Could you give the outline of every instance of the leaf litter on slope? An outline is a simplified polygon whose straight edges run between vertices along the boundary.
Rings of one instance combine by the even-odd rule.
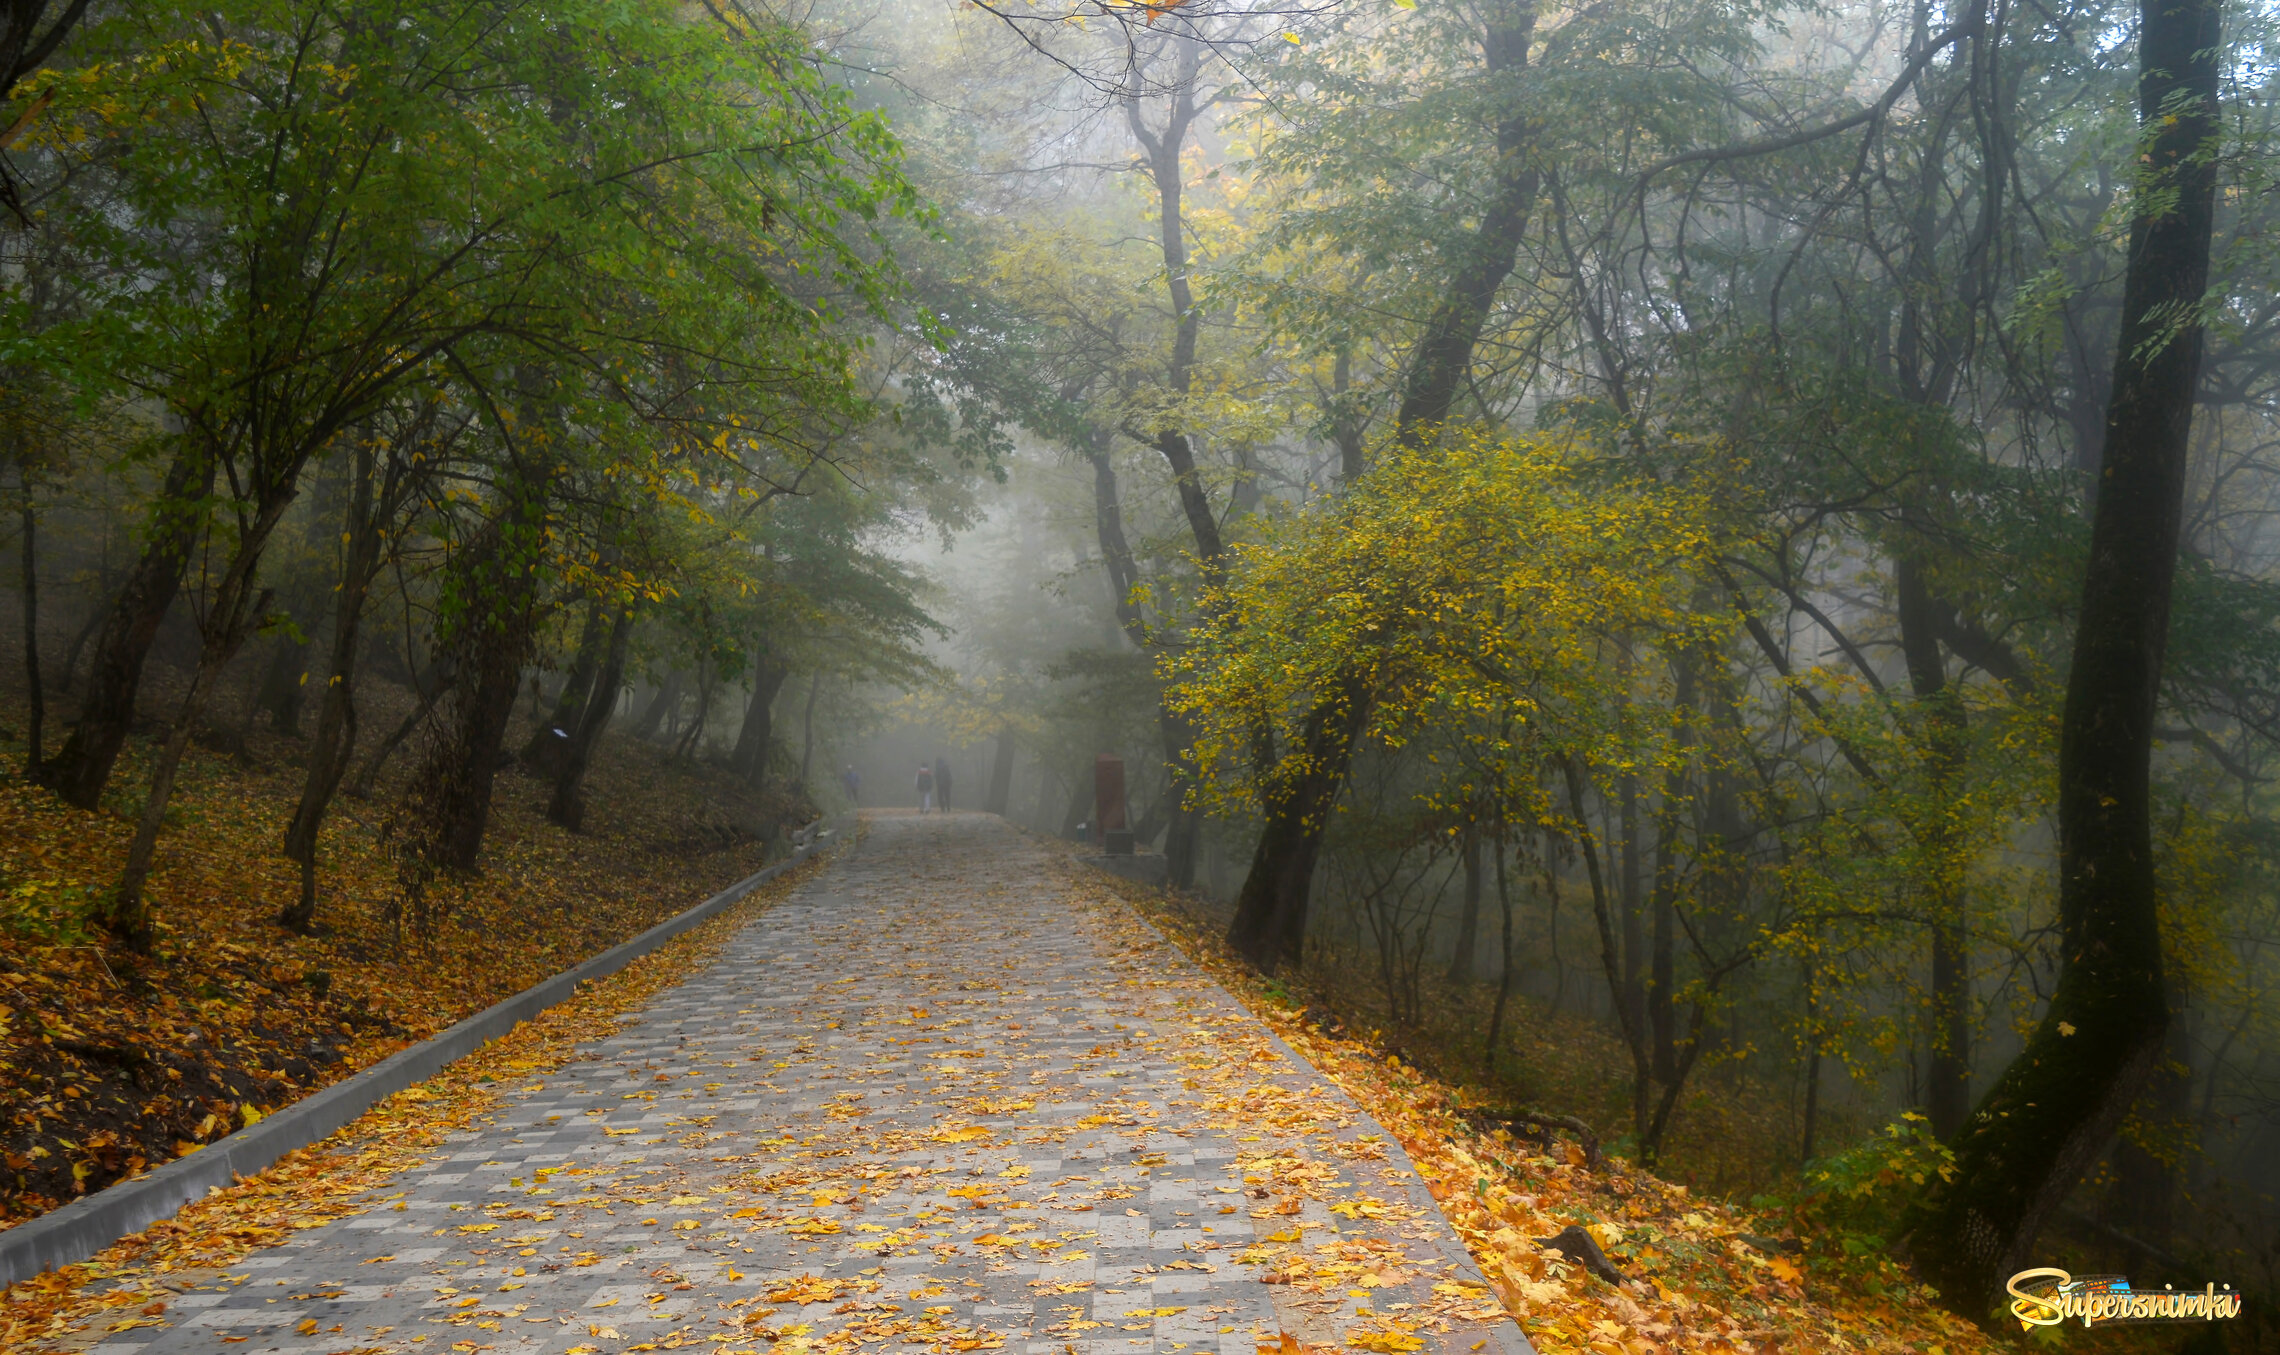
[[[739,929],[799,885],[828,858],[819,858],[782,875],[735,905],[455,1063],[433,1079],[398,1093],[317,1145],[294,1151],[260,1174],[184,1207],[179,1214],[108,1248],[94,1258],[16,1284],[0,1294],[0,1350],[36,1352],[56,1349],[79,1333],[157,1324],[185,1280],[208,1279],[255,1250],[285,1241],[291,1234],[392,1202],[368,1198],[404,1172],[424,1167],[449,1136],[479,1124],[500,1107],[505,1088],[550,1073],[568,1061],[579,1044],[608,1039],[618,1016],[638,1009],[718,956]],[[497,1205],[503,1220],[514,1206]]]
[[[543,821],[547,783],[519,774],[501,775],[482,875],[440,885],[435,935],[399,945],[386,917],[396,878],[376,832],[377,809],[344,800],[325,833],[319,936],[297,937],[274,924],[279,907],[298,892],[296,868],[279,850],[301,783],[287,741],[261,733],[253,765],[199,751],[184,767],[177,824],[166,833],[151,886],[161,934],[152,956],[140,959],[107,951],[84,921],[88,906],[115,875],[133,819],[124,804],[87,814],[20,780],[0,780],[0,1168],[0,1227],[15,1223],[204,1145],[693,905],[761,864],[762,844],[716,830],[721,813],[767,813],[721,773],[675,766],[649,749],[608,741],[593,773],[588,834],[571,836]],[[135,785],[145,748],[135,743],[117,779]]]

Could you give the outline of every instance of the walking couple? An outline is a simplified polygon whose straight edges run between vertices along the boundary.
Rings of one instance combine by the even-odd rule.
[[[919,804],[919,812],[923,813],[938,809],[945,812],[949,810],[952,785],[952,773],[946,758],[937,757],[931,767],[922,763],[918,769],[914,782]]]

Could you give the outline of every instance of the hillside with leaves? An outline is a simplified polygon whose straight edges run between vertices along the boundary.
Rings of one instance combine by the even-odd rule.
[[[307,936],[280,931],[274,919],[297,890],[297,868],[278,851],[295,784],[284,741],[257,736],[247,760],[202,753],[191,762],[177,803],[177,837],[151,880],[160,933],[148,955],[107,953],[95,924],[95,904],[131,826],[117,813],[75,811],[19,783],[0,794],[0,1106],[0,1219],[11,1224],[190,1152],[694,905],[773,859],[756,831],[802,811],[766,801],[719,770],[676,764],[656,748],[606,744],[593,781],[605,804],[589,834],[571,838],[544,821],[544,785],[520,774],[502,777],[497,828],[480,876],[450,883],[433,901],[439,923],[423,937],[405,936],[395,864],[374,820],[344,815],[324,844],[332,868],[321,931]]]

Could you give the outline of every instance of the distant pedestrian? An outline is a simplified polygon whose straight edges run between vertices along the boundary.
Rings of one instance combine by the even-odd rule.
[[[934,777],[932,769],[922,763],[916,774],[915,785],[919,803],[919,812],[923,814],[933,809]]]
[[[862,785],[862,778],[853,764],[848,764],[842,774],[842,783],[849,801],[851,805],[859,805]]]
[[[951,768],[945,757],[938,756],[934,764],[934,783],[938,805],[942,811],[947,812],[951,809],[952,775]]]

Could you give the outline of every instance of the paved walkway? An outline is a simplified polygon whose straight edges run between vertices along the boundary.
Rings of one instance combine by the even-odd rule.
[[[862,843],[741,933],[719,963],[666,994],[556,1074],[507,1096],[508,1109],[357,1216],[310,1231],[167,1303],[168,1326],[109,1336],[97,1355],[378,1354],[605,1355],[687,1347],[839,1355],[906,1350],[1082,1355],[1200,1352],[1247,1355],[1327,1342],[1392,1355],[1418,1350],[1528,1355],[1396,1144],[1150,929],[1099,891],[1058,851],[983,815],[875,816]]]

